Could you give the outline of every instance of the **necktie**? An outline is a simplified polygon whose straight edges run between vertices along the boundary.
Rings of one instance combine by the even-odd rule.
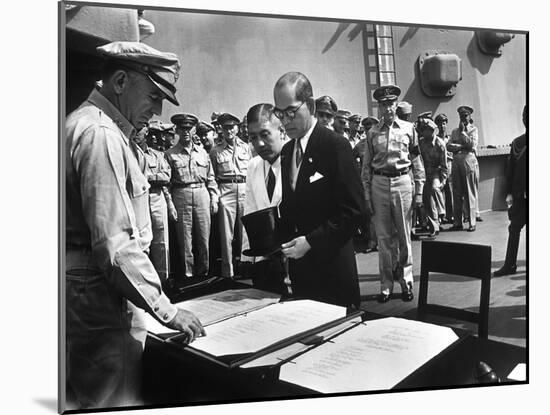
[[[268,174],[267,189],[267,191],[270,203],[272,200],[272,198],[275,187],[275,179],[276,181],[275,175],[271,167],[272,166],[270,166]]]
[[[297,139],[296,142],[296,165],[297,169],[299,167],[303,156],[303,152],[302,147],[300,143],[300,139]]]

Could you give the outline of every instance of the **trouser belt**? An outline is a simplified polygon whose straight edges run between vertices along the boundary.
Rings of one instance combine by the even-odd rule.
[[[374,175],[379,175],[387,177],[398,177],[403,175],[408,174],[409,170],[408,167],[407,169],[390,173],[379,170],[374,170]]]

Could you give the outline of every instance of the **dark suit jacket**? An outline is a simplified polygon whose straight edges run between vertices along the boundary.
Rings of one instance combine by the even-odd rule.
[[[506,172],[507,193],[513,195],[514,199],[519,198],[523,198],[526,190],[527,180],[527,138],[526,134],[523,134],[512,141]]]
[[[360,300],[357,271],[352,238],[365,210],[365,201],[363,188],[353,158],[351,146],[345,138],[330,130],[317,124],[312,132],[305,151],[294,192],[290,184],[291,165],[295,140],[291,140],[283,147],[281,155],[282,177],[281,229],[286,242],[298,236],[305,235],[312,248],[305,256],[297,260],[289,259],[289,271],[294,295],[339,305],[348,306],[352,305],[359,306]],[[310,178],[318,173],[324,177],[310,183]]]

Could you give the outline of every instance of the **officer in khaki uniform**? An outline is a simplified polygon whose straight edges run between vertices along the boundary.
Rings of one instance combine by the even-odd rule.
[[[315,106],[316,110],[315,115],[318,120],[319,124],[334,131],[333,123],[334,125],[334,117],[338,109],[337,105],[335,101],[332,97],[325,95],[315,100]]]
[[[147,178],[143,174],[145,163],[143,152],[132,140],[134,133],[146,126],[152,114],[161,114],[164,98],[178,106],[175,94],[180,65],[177,55],[159,51],[140,42],[114,42],[97,48],[97,52],[107,59],[101,75],[102,86],[92,91],[85,102],[68,116],[65,125],[66,149],[66,228],[65,325],[66,370],[62,377],[66,382],[66,402],[61,402],[61,410],[139,405],[144,403],[141,396],[142,358],[147,333],[143,316],[143,309],[171,329],[184,332],[189,342],[205,332],[199,320],[191,313],[175,306],[163,292],[159,277],[147,254],[151,240],[151,224]]]
[[[367,144],[363,159],[362,178],[368,210],[373,215],[379,247],[379,266],[381,282],[381,292],[378,298],[378,302],[386,302],[390,299],[395,279],[400,282],[403,301],[411,301],[413,297],[413,280],[411,238],[413,195],[415,205],[421,205],[425,173],[420,154],[416,132],[412,123],[399,119],[396,115],[398,97],[401,92],[399,87],[392,85],[377,87],[372,96],[378,101],[382,118],[379,124],[372,127],[367,136]],[[409,174],[411,168],[414,179],[414,187]]]
[[[366,116],[361,122],[365,132],[365,137],[360,139],[358,143],[354,146],[352,151],[357,164],[359,175],[362,172],[363,160],[367,143],[367,139],[368,133],[375,124],[376,126],[379,122],[378,118],[371,116]],[[366,214],[360,226],[360,230],[362,234],[363,238],[366,242],[366,252],[369,252],[377,250],[378,243],[376,235],[375,226],[373,221],[373,217]]]
[[[350,130],[349,123],[349,117],[351,116],[351,112],[347,110],[343,109],[337,111],[335,115],[334,124],[334,131],[342,135],[349,140],[350,135],[349,134]]]
[[[134,138],[134,140],[142,150],[145,157],[146,165],[147,169],[145,173],[150,186],[149,191],[149,203],[151,216],[152,234],[152,239],[150,249],[149,256],[162,282],[165,282],[169,276],[169,249],[168,214],[172,220],[176,220],[177,214],[167,187],[170,183],[171,171],[169,164],[164,157],[164,153],[153,148],[153,145],[159,145],[160,141],[157,136],[151,133],[151,129],[143,128]]]
[[[176,125],[176,133],[179,137],[178,143],[164,153],[172,170],[171,190],[173,200],[177,210],[178,218],[176,227],[181,261],[185,266],[185,277],[198,276],[207,276],[209,268],[209,252],[208,247],[211,223],[211,214],[216,213],[218,205],[218,191],[214,176],[214,172],[208,155],[204,149],[193,142],[193,137],[198,120],[196,116],[185,113],[173,115],[170,120]]]
[[[429,118],[420,118],[417,124],[417,130],[422,137],[419,141],[419,144],[426,175],[426,180],[423,191],[423,202],[425,210],[433,225],[435,234],[439,233],[440,227],[440,218],[443,218],[445,214],[445,205],[442,190],[445,184],[447,177],[447,169],[446,150],[445,143],[434,133],[437,129],[436,123]]]
[[[468,219],[468,226],[467,231],[472,232],[476,230],[477,193],[479,178],[479,168],[477,158],[475,154],[478,143],[478,129],[473,124],[471,117],[473,110],[470,106],[461,106],[457,109],[460,119],[459,127],[452,130],[451,137],[447,145],[447,149],[453,153],[453,163],[452,167],[453,185],[454,222],[452,227],[447,230],[455,231],[463,229],[462,219],[464,210]]]
[[[219,222],[222,263],[221,270],[222,276],[234,278],[233,257],[239,258],[241,252],[233,252],[232,246],[234,239],[236,250],[240,250],[243,236],[241,218],[243,214],[246,185],[247,167],[249,161],[252,157],[249,145],[241,140],[237,135],[240,119],[229,113],[223,113],[216,119],[222,129],[224,142],[214,147],[210,152],[210,156],[219,188],[219,210],[218,214]]]
[[[453,205],[452,182],[452,171],[453,153],[447,149],[446,156],[447,154],[447,170],[448,176],[443,191],[445,199],[445,206],[446,214],[442,223],[453,223]],[[435,118],[435,120],[438,130],[437,136],[444,142],[445,146],[449,143],[450,137],[447,132],[448,118],[446,114],[440,113]]]
[[[354,114],[349,117],[349,129],[350,127],[349,139],[350,145],[354,148],[356,144],[360,141],[361,137],[359,131],[359,129],[361,125],[361,115],[359,114]]]

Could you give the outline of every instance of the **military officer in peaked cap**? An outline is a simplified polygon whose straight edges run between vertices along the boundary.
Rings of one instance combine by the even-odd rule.
[[[447,165],[445,144],[436,134],[437,126],[431,118],[424,117],[419,119],[417,126],[417,130],[422,137],[419,141],[419,144],[426,175],[426,180],[423,191],[423,198],[424,210],[427,215],[426,219],[431,221],[435,234],[439,233],[440,227],[440,217],[445,216],[445,204],[442,189],[447,179]]]
[[[363,126],[365,133],[365,137],[361,138],[357,144],[353,148],[353,154],[358,168],[359,174],[361,174],[363,163],[363,159],[367,142],[368,133],[373,126],[379,124],[379,119],[373,116],[368,116],[362,119],[361,124]],[[372,215],[371,217],[367,213],[360,226],[361,235],[366,244],[366,252],[368,252],[376,250],[378,245],[375,228]]]
[[[222,113],[217,120],[221,126],[224,142],[211,149],[210,156],[219,190],[219,208],[218,217],[219,221],[222,264],[221,272],[224,277],[235,278],[233,258],[239,258],[243,235],[241,219],[243,213],[246,185],[246,180],[248,163],[252,156],[248,144],[242,141],[237,135],[240,119],[232,114],[228,113]],[[233,251],[233,243],[235,239],[236,252]]]
[[[413,300],[413,282],[411,238],[412,214],[413,203],[421,206],[425,173],[420,154],[416,132],[412,123],[400,119],[396,116],[397,100],[401,92],[399,87],[392,85],[378,87],[372,95],[379,103],[379,107],[382,118],[379,124],[369,129],[363,162],[362,177],[368,210],[373,214],[378,242],[381,291],[377,301],[384,302],[389,300],[393,290],[394,280],[400,282],[402,299],[407,302]],[[408,172],[412,169],[414,184],[413,186]]]
[[[470,106],[460,106],[457,110],[460,120],[458,128],[453,129],[450,140],[447,145],[447,149],[453,153],[452,175],[453,179],[453,189],[454,221],[453,226],[448,229],[454,231],[463,229],[462,218],[464,209],[468,222],[468,226],[467,231],[471,232],[476,230],[476,210],[478,194],[479,170],[478,162],[475,154],[478,143],[478,128],[474,126],[471,117],[473,110]]]
[[[161,140],[155,135],[150,133],[150,128],[145,127],[134,136],[134,140],[144,153],[147,168],[146,171],[146,176],[149,183],[149,201],[151,218],[152,234],[152,239],[150,247],[149,256],[162,282],[165,283],[169,276],[169,249],[168,216],[175,220],[177,214],[168,190],[168,186],[170,182],[171,172],[170,166],[164,157],[164,152],[158,150],[153,146],[161,146]]]
[[[151,226],[147,178],[144,174],[146,167],[143,153],[132,140],[133,135],[147,124],[152,115],[161,113],[163,100],[178,104],[175,85],[179,72],[179,60],[175,54],[162,52],[139,42],[114,42],[97,48],[97,52],[106,59],[100,88],[94,88],[85,102],[67,117],[65,125],[66,143],[66,345],[66,375],[67,409],[98,408],[141,404],[141,361],[146,335],[143,309],[167,327],[186,333],[188,342],[205,333],[201,323],[196,316],[173,305],[163,292],[158,274],[146,253],[151,243]]]
[[[349,123],[349,119],[351,115],[350,111],[344,109],[342,110],[338,110],[335,115],[334,126],[334,131],[342,135],[349,140],[349,134],[350,130]]]
[[[178,143],[164,154],[172,170],[171,190],[173,199],[178,215],[176,230],[179,248],[180,262],[185,265],[185,277],[197,276],[203,277],[209,274],[209,251],[208,246],[211,223],[211,214],[217,213],[218,205],[218,191],[213,168],[207,152],[200,146],[193,142],[193,137],[198,120],[195,115],[187,113],[180,113],[172,116],[170,121],[176,125],[176,133],[179,137]]]
[[[204,121],[199,121],[196,128],[196,133],[199,137],[204,149],[208,154],[214,145],[214,140],[216,135],[216,131],[214,126]]]
[[[214,141],[215,145],[217,145],[223,142],[223,138],[222,129],[218,121],[218,118],[221,114],[221,112],[212,112],[211,117],[211,123],[214,127],[217,135]]]
[[[447,149],[446,151],[447,159],[447,169],[448,177],[443,190],[445,201],[445,208],[446,212],[445,216],[441,221],[441,223],[453,223],[453,205],[452,182],[452,171],[453,153]],[[448,118],[445,113],[440,113],[435,117],[434,122],[436,123],[438,130],[437,135],[444,143],[446,147],[451,137],[447,133]]]
[[[349,141],[352,148],[358,143],[361,138],[360,136],[359,129],[361,125],[361,115],[359,114],[354,114],[349,117],[349,127],[350,131],[349,136]]]
[[[315,100],[315,104],[316,108],[315,115],[320,125],[333,130],[334,118],[335,114],[338,109],[337,105],[335,101],[331,96],[325,95]]]

